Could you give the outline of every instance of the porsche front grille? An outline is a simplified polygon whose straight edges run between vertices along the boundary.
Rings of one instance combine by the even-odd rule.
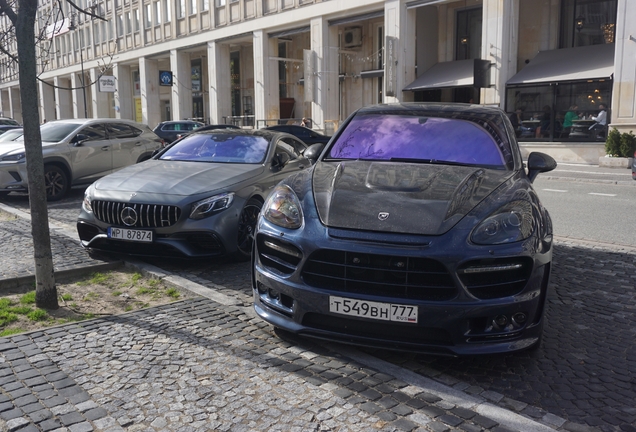
[[[402,257],[330,250],[319,250],[311,255],[305,264],[302,273],[303,279],[308,285],[344,293],[362,293],[376,296],[398,298],[437,301],[443,301],[455,298],[458,294],[457,288],[450,274],[440,262],[426,258]]]
[[[138,228],[145,228],[168,227],[173,225],[178,221],[181,214],[181,209],[176,206],[149,204],[136,204],[106,201],[92,201],[92,206],[93,212],[98,220],[108,224],[133,227]],[[122,215],[123,210],[127,208],[131,209],[135,212],[128,212],[127,215]],[[126,222],[123,218],[128,216]],[[134,214],[134,218],[130,216]]]

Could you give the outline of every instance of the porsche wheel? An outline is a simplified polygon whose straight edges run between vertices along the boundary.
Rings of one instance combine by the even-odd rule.
[[[253,247],[254,233],[259,213],[263,204],[258,200],[252,197],[245,205],[239,217],[237,241],[237,250],[235,256],[237,260],[244,261],[250,259]]]
[[[68,190],[69,186],[69,181],[65,172],[57,166],[53,165],[46,165],[44,168],[44,173],[46,193],[48,201],[56,201],[62,199]]]

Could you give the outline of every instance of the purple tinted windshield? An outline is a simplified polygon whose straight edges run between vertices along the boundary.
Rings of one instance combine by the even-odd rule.
[[[443,161],[470,164],[495,166],[499,167],[504,166],[505,162],[496,142],[486,130],[477,124],[469,121],[452,118],[423,117],[381,114],[377,115],[355,116],[330,149],[329,157],[340,159],[362,159],[375,160],[408,159]]]
[[[190,135],[172,145],[161,155],[160,160],[173,160],[207,162],[234,163],[260,163],[264,160],[268,150],[269,142],[266,138],[254,135],[245,135],[224,133],[220,131],[213,134],[196,134]]]

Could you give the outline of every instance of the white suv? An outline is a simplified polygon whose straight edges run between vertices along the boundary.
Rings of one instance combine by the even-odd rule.
[[[60,200],[71,186],[91,183],[97,179],[124,167],[149,159],[154,151],[162,147],[161,139],[146,126],[132,121],[119,119],[70,119],[53,121],[41,125],[41,132],[44,162],[44,173],[48,201]],[[28,191],[24,141],[4,142],[0,148],[0,195],[5,195],[13,191]]]

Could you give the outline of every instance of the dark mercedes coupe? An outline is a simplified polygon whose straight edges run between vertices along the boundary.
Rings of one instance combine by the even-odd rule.
[[[192,133],[164,149],[148,161],[113,173],[93,183],[86,191],[77,227],[82,246],[92,251],[111,252],[150,256],[200,258],[226,255],[241,259],[249,259],[252,248],[253,231],[259,211],[266,196],[277,183],[290,174],[309,168],[312,162],[305,157],[306,145],[291,135],[269,131],[252,131],[237,129],[224,129]]]
[[[549,155],[530,153],[526,169],[510,121],[500,108],[459,104],[404,103],[363,108],[349,116],[312,168],[292,175],[277,185],[264,204],[255,231],[252,278],[255,310],[264,320],[283,330],[302,335],[360,345],[452,356],[509,352],[537,347],[541,340],[552,255],[552,222],[531,184],[537,174],[555,169],[556,163]]]

